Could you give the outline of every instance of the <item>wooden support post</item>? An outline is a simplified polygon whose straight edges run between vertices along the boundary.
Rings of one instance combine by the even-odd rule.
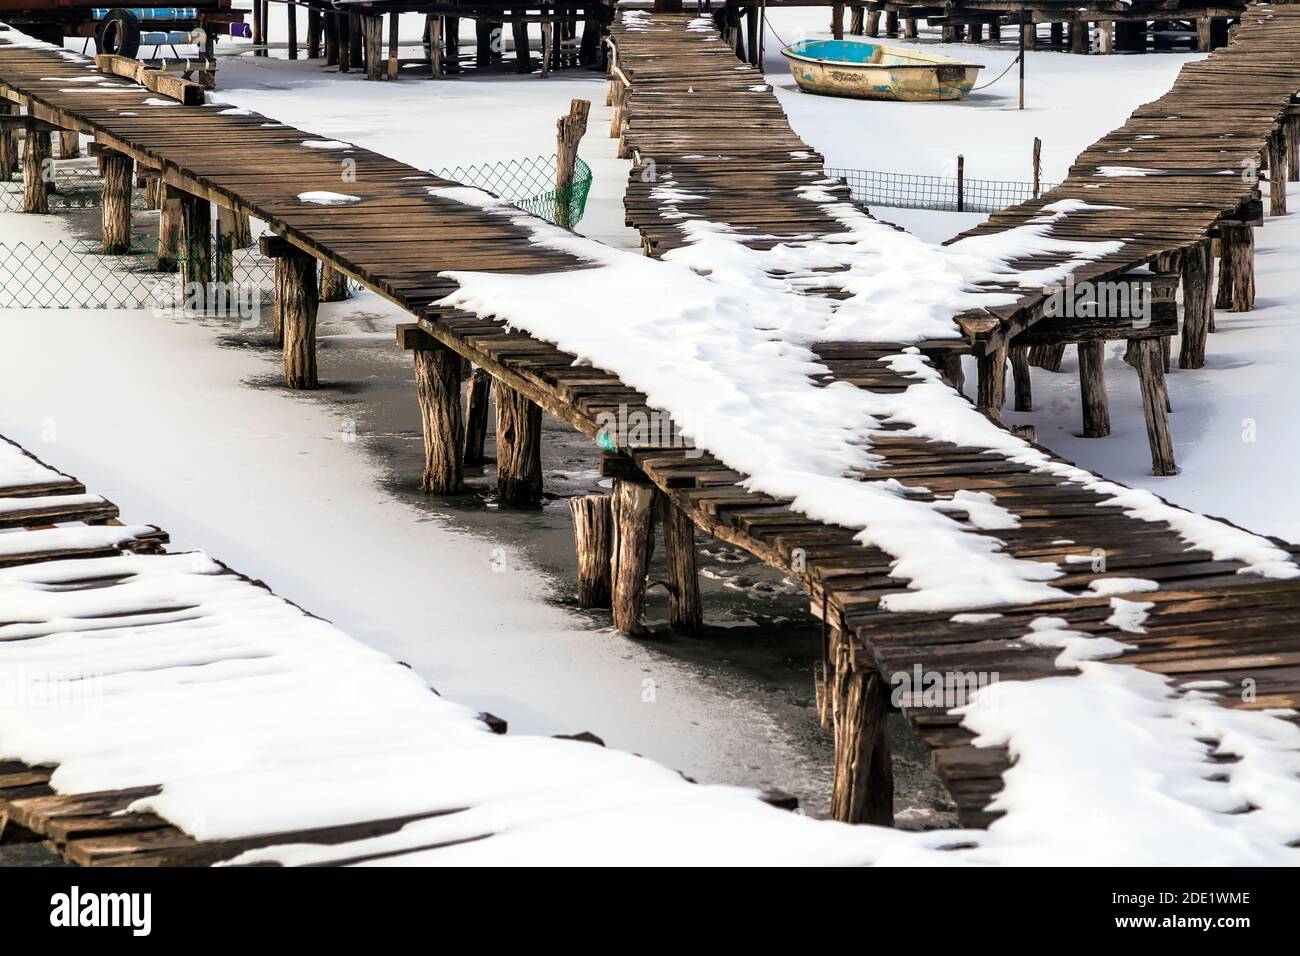
[[[1288,182],[1300,182],[1300,117],[1292,116],[1283,120],[1283,132],[1286,138],[1288,162]]]
[[[914,39],[918,37],[918,31],[917,20],[914,18],[904,18],[903,33],[904,38]]]
[[[1209,17],[1200,17],[1196,19],[1197,37],[1197,51],[1208,53],[1212,50],[1211,29],[1212,19]]]
[[[1110,55],[1115,53],[1115,45],[1114,22],[1107,20],[1097,22],[1098,54]]]
[[[983,23],[972,23],[967,26],[967,34],[964,42],[971,44],[980,44],[983,40]]]
[[[330,11],[326,11],[321,14],[322,20],[324,40],[324,58],[326,66],[338,65],[340,61],[339,51],[340,47],[340,16]]]
[[[697,634],[703,628],[703,613],[699,589],[695,545],[695,526],[688,513],[667,495],[661,495],[663,502],[663,523],[665,554],[668,573],[668,586],[670,602],[670,627],[674,633],[686,635]]]
[[[1161,476],[1174,475],[1177,471],[1168,420],[1168,397],[1165,382],[1160,342],[1156,339],[1135,340],[1137,366],[1150,447],[1154,475]]]
[[[306,253],[299,255],[285,255],[275,258],[275,325],[282,330],[284,383],[289,389],[306,390],[318,388],[316,349],[316,329],[318,296],[316,260]]]
[[[941,26],[941,41],[945,43],[953,43],[960,42],[962,38],[962,27],[957,24],[945,23]]]
[[[298,60],[297,5],[291,1],[284,4],[286,12],[286,24],[287,56],[288,60]]]
[[[1254,269],[1254,239],[1252,226],[1225,223],[1220,226],[1220,260],[1215,308],[1236,312],[1246,312],[1252,310],[1255,296]]]
[[[262,46],[266,43],[266,31],[263,18],[264,14],[263,6],[261,0],[252,0],[252,7],[253,21],[251,42],[255,47]]]
[[[309,8],[307,14],[307,59],[319,59],[321,55],[321,40],[322,16],[319,10]]]
[[[348,47],[348,61],[351,68],[362,69],[366,66],[365,49],[365,27],[363,14],[354,12],[348,14],[347,27]]]
[[[835,744],[835,762],[831,801],[831,818],[846,823],[865,823],[886,826],[893,826],[893,786],[892,763],[887,734],[887,720],[890,708],[888,685],[879,671],[857,668],[848,647],[838,643],[831,689]]]
[[[556,23],[552,20],[546,20],[540,24],[541,42],[541,67],[540,72],[541,78],[546,78],[549,74],[554,55]]]
[[[1007,359],[1007,348],[1003,346],[978,357],[977,406],[985,415],[1000,422],[1001,413],[1005,400],[1005,378]]]
[[[75,130],[61,130],[59,134],[59,159],[66,159],[78,158],[81,154],[80,145],[80,134]]]
[[[436,79],[441,77],[444,72],[443,57],[443,17],[430,15],[426,19],[426,44],[428,49],[431,78]]]
[[[836,3],[831,5],[831,31],[833,39],[840,40],[844,38],[844,17],[845,5],[842,3]]]
[[[1070,38],[1071,52],[1077,54],[1088,54],[1090,47],[1089,22],[1080,20],[1070,23]]]
[[[897,37],[898,33],[899,15],[897,11],[885,11],[885,33],[887,37]]]
[[[217,217],[218,278],[225,283],[234,282],[234,251],[250,245],[252,241],[250,224],[248,216],[223,206],[217,206]]]
[[[456,494],[463,491],[463,450],[464,438],[460,384],[462,360],[454,351],[426,337],[430,347],[414,349],[412,353],[416,372],[417,396],[422,418],[425,460],[421,487],[427,492],[443,495]]]
[[[400,21],[400,12],[388,13],[388,44],[387,77],[390,81],[398,79],[400,71],[399,53],[400,43],[399,29]]]
[[[377,81],[383,78],[382,66],[383,34],[383,15],[364,15],[362,19],[364,38],[364,47],[366,78],[373,81]]]
[[[1111,429],[1109,417],[1104,367],[1105,355],[1105,340],[1098,340],[1078,343],[1080,385],[1083,410],[1083,435],[1090,438],[1104,437],[1110,434]]]
[[[485,445],[490,409],[491,376],[485,369],[475,368],[468,382],[467,389],[463,464],[468,467],[482,466],[486,461]]]
[[[963,390],[965,382],[965,377],[960,353],[945,351],[935,354],[932,361],[943,379],[947,384],[959,392]]]
[[[1213,311],[1212,284],[1213,268],[1212,241],[1206,239],[1184,250],[1182,259],[1183,317],[1179,363],[1179,367],[1185,369],[1200,368],[1204,365],[1206,340]]]
[[[639,634],[645,631],[643,621],[648,563],[653,546],[655,487],[648,483],[619,477],[614,482],[611,506],[613,533],[611,552],[611,597],[614,627],[627,634]]]
[[[51,157],[51,135],[46,128],[29,126],[26,131],[23,153],[23,181],[24,185],[23,212],[31,214],[47,214],[49,210],[48,196],[50,183],[53,177],[53,163]]]
[[[1028,357],[1028,347],[1011,347],[1009,351],[1014,390],[1014,410],[1020,412],[1032,411],[1032,387]]]
[[[174,187],[161,185],[159,227],[157,257],[157,269],[161,272],[177,272],[183,235],[183,219],[181,205],[182,192]]]
[[[1024,50],[1032,50],[1036,48],[1037,26],[1034,22],[1026,22],[1021,28]]]
[[[746,10],[747,49],[749,56],[748,62],[757,67],[762,68],[762,32],[759,6],[755,4],[750,6]]]
[[[1286,138],[1284,129],[1281,125],[1268,139],[1269,215],[1276,216],[1287,215],[1287,186],[1289,161]]]
[[[864,24],[865,6],[858,4],[849,7],[849,35],[862,35],[864,31]]]
[[[1052,22],[1049,26],[1049,41],[1052,48],[1057,49],[1063,48],[1064,44],[1064,24],[1061,22]]]
[[[460,18],[446,15],[443,19],[444,50],[443,67],[445,73],[457,74],[461,72],[459,45],[460,29]]]
[[[563,228],[571,228],[571,203],[573,180],[579,142],[586,131],[591,102],[581,99],[572,99],[568,114],[557,121],[556,217],[555,223]]]
[[[537,505],[542,496],[541,451],[541,409],[524,395],[499,380],[496,383],[496,431],[497,493],[500,505],[516,507],[532,507]]]
[[[1147,41],[1147,34],[1148,26],[1147,21],[1132,21],[1123,20],[1115,22],[1115,45],[1117,50],[1123,52],[1145,52]]]
[[[868,36],[874,38],[878,37],[880,32],[880,20],[881,14],[878,8],[873,7],[869,9],[866,16],[865,31]]]
[[[352,69],[354,42],[355,38],[359,36],[358,14],[353,13],[337,14],[335,18],[338,48],[338,58],[337,65],[339,73],[348,73]]]
[[[319,302],[336,302],[346,300],[350,295],[348,287],[346,274],[336,270],[322,262],[319,273]]]
[[[202,311],[207,308],[209,288],[212,278],[210,269],[211,259],[211,203],[207,199],[182,192],[180,196],[182,231],[180,266],[184,297],[188,304]]]
[[[517,10],[515,19],[511,22],[516,58],[516,73],[529,73],[533,70],[528,23],[524,16],[525,10]],[[542,72],[549,72],[549,51],[543,50]]]
[[[103,152],[101,227],[102,246],[104,254],[118,254],[128,251],[131,243],[132,213],[131,204],[133,182],[134,162],[130,156],[115,152]]]
[[[574,525],[574,533],[577,558],[578,606],[585,609],[611,607],[611,581],[613,524],[611,496],[599,494],[571,497],[569,503]]]
[[[13,126],[6,124],[0,124],[0,182],[7,182],[11,180],[13,174],[20,166],[17,131]],[[20,107],[16,103],[0,97],[0,117],[18,115]]]
[[[151,176],[144,179],[145,201],[145,208],[151,210],[161,210],[162,186],[161,178],[157,176]]]

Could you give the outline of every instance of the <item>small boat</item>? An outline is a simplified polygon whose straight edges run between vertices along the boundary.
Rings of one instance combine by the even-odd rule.
[[[959,100],[968,95],[982,66],[911,48],[889,47],[865,40],[846,39],[842,40],[804,40],[781,50],[787,60],[794,78],[802,90],[817,94],[860,98],[911,101]]]

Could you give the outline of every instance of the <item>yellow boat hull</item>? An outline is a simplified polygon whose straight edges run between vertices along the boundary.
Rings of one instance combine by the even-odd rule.
[[[856,40],[809,40],[783,49],[793,77],[802,90],[815,94],[870,99],[908,101],[946,101],[962,99],[970,93],[982,66],[907,48],[893,48]]]

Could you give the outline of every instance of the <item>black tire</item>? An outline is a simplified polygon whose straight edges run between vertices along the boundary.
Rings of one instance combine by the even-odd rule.
[[[96,49],[98,53],[116,54],[131,58],[138,54],[140,42],[140,27],[138,19],[129,10],[114,7],[96,27],[95,36]]]

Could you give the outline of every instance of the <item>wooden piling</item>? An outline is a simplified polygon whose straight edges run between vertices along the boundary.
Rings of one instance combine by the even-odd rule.
[[[570,497],[569,504],[574,524],[575,545],[577,557],[577,601],[580,608],[611,608],[611,581],[613,526],[611,496],[600,494]]]
[[[1007,360],[1007,348],[1003,345],[986,354],[978,356],[977,396],[976,405],[986,415],[996,421],[1000,421],[1002,408],[1005,402],[1005,376]]]
[[[180,196],[182,235],[179,263],[185,298],[189,304],[202,310],[207,306],[209,285],[212,279],[210,268],[211,260],[211,204],[207,199],[182,192]]]
[[[417,396],[422,418],[425,460],[421,486],[426,492],[445,495],[463,492],[462,452],[464,440],[460,386],[462,361],[455,352],[429,338],[427,343],[434,347],[414,349],[412,353],[416,372]]]
[[[157,254],[157,269],[161,272],[175,272],[178,268],[184,226],[181,205],[182,192],[174,187],[161,185],[159,228]]]
[[[346,274],[336,270],[322,261],[319,272],[319,302],[332,302],[343,301],[350,297]]]
[[[1177,473],[1168,419],[1168,397],[1165,382],[1160,342],[1156,339],[1134,340],[1136,362],[1151,453],[1153,474],[1159,476],[1169,476]]]
[[[0,124],[0,182],[7,182],[11,180],[13,174],[20,166],[17,131],[14,127],[8,124]],[[20,109],[18,104],[0,97],[0,116],[13,116],[18,115]]]
[[[295,3],[285,3],[286,21],[287,59],[298,60],[298,53],[297,16],[296,18],[297,7]]]
[[[31,214],[47,214],[49,210],[48,194],[49,190],[49,180],[52,176],[51,143],[50,133],[42,127],[29,126],[26,132],[23,151],[23,212]]]
[[[579,143],[586,130],[591,102],[581,99],[572,99],[568,114],[557,121],[556,217],[556,224],[564,228],[571,228],[571,206],[573,179]]]
[[[309,8],[307,14],[307,59],[317,59],[321,57],[321,44],[322,16],[321,11]]]
[[[400,21],[400,12],[388,13],[388,43],[387,76],[388,80],[397,80],[400,72],[400,35],[399,31]]]
[[[363,15],[356,12],[348,13],[347,26],[348,45],[347,43],[348,62],[353,69],[364,69],[366,65],[365,50],[366,33]]]
[[[1214,308],[1212,293],[1213,261],[1211,240],[1207,239],[1186,248],[1181,258],[1183,299],[1183,315],[1179,367],[1185,369],[1201,368],[1204,364],[1207,335]]]
[[[897,11],[885,11],[884,17],[885,25],[885,33],[887,37],[897,37],[898,33],[899,15]]]
[[[511,22],[516,59],[516,73],[531,73],[533,68],[528,23],[524,16],[524,10],[517,10],[515,19]],[[546,51],[543,51],[542,71],[547,73],[549,66],[547,60]]]
[[[687,512],[668,496],[661,494],[665,553],[668,573],[668,585],[670,604],[670,627],[674,633],[690,635],[699,633],[703,626],[703,614],[699,588],[695,544],[695,525]]]
[[[496,432],[497,494],[500,505],[516,507],[532,507],[538,504],[542,496],[541,451],[541,408],[522,394],[499,380],[495,383],[496,399]]]
[[[64,159],[78,158],[81,154],[80,143],[80,134],[75,130],[60,130],[59,135],[59,158]]]
[[[1028,360],[1028,347],[1013,347],[1008,350],[1012,373],[1014,397],[1014,410],[1020,412],[1032,411],[1032,385]]]
[[[103,152],[103,173],[101,197],[101,227],[102,249],[105,254],[119,254],[127,251],[131,244],[132,213],[131,204],[133,182],[134,162],[130,156],[115,152]]]
[[[1074,21],[1069,25],[1070,35],[1070,48],[1072,53],[1079,54],[1087,54],[1090,50],[1090,29],[1088,21]]]
[[[364,37],[364,49],[366,78],[373,81],[377,81],[383,78],[382,70],[383,34],[383,15],[363,15],[361,19]]]
[[[960,353],[950,352],[940,352],[933,359],[935,365],[944,381],[950,386],[959,392],[963,389],[965,382],[965,376]]]
[[[1212,49],[1211,30],[1212,19],[1209,17],[1200,17],[1196,19],[1197,39],[1197,52],[1209,53]]]
[[[918,30],[917,19],[913,18],[904,18],[903,32],[904,38],[908,38],[913,39],[918,37]]]
[[[854,662],[851,649],[838,643],[831,690],[835,745],[835,761],[831,799],[831,817],[842,822],[892,826],[894,821],[892,760],[887,735],[887,722],[890,706],[888,685],[878,670],[861,668]]]
[[[1220,227],[1220,259],[1215,308],[1236,312],[1246,312],[1252,310],[1255,296],[1254,269],[1254,234],[1250,225],[1223,223]]]
[[[475,368],[470,376],[467,386],[463,464],[468,467],[482,466],[486,461],[485,448],[486,435],[490,411],[491,376],[485,369]]]
[[[1084,437],[1095,438],[1108,436],[1111,431],[1104,369],[1105,355],[1105,340],[1078,342],[1079,371],[1082,406]]]
[[[1037,345],[1030,348],[1028,359],[1029,364],[1054,373],[1060,371],[1066,346],[1062,344],[1054,345]]]
[[[276,323],[282,331],[283,347],[283,374],[286,387],[297,390],[310,390],[318,387],[316,330],[318,295],[316,269],[316,259],[304,253],[278,256],[275,260],[275,301]]]
[[[653,526],[655,487],[647,482],[617,477],[614,482],[611,506],[613,533],[611,549],[611,597],[614,627],[627,634],[644,634],[643,618],[645,601],[647,570],[653,542]]]
[[[1268,139],[1269,191],[1269,215],[1276,216],[1287,215],[1287,187],[1289,162],[1287,143],[1284,128],[1280,126]]]

